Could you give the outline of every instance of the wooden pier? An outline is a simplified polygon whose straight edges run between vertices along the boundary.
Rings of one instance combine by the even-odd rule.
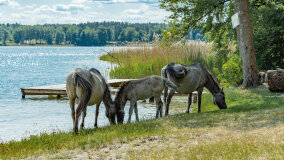
[[[21,87],[22,97],[23,98],[25,98],[26,95],[56,95],[59,97],[63,95],[67,95],[66,90],[66,84],[61,84],[57,85],[41,86],[36,87],[22,88]],[[134,80],[132,79],[112,79],[107,81],[110,87],[119,87],[119,85],[130,80]],[[115,93],[116,91],[116,89],[112,89],[112,93]]]

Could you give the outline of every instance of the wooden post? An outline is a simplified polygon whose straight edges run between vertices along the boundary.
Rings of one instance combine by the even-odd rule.
[[[25,94],[23,90],[21,88],[22,96],[23,100],[25,98]]]

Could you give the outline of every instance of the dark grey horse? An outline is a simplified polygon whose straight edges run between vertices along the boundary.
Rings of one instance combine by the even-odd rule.
[[[169,64],[162,68],[161,73],[163,78],[167,78],[168,79],[172,82],[178,87],[176,91],[183,94],[189,94],[188,99],[188,104],[186,112],[189,113],[190,106],[192,101],[192,92],[197,90],[198,94],[198,112],[202,111],[201,110],[201,97],[204,86],[205,87],[210,91],[213,96],[213,103],[219,107],[221,109],[226,109],[227,107],[226,103],[225,102],[225,95],[223,91],[219,86],[212,76],[203,65],[199,63],[195,63],[191,65],[184,65],[177,63],[169,63]],[[168,115],[169,109],[169,105],[171,101],[171,99],[174,94],[175,90],[171,89],[168,95],[168,88],[165,88],[164,93],[164,101],[166,105],[165,114],[166,115]]]
[[[163,104],[161,98],[160,99],[163,90],[166,86],[171,88],[176,89],[176,86],[172,83],[166,79],[164,79],[159,76],[151,76],[137,80],[132,80],[122,84],[119,90],[116,95],[115,102],[117,114],[117,122],[119,123],[123,123],[124,115],[124,107],[128,99],[130,102],[129,114],[128,123],[131,121],[131,117],[134,109],[136,117],[136,121],[139,121],[138,114],[137,104],[137,100],[143,100],[152,97],[156,98],[155,99],[157,109],[156,112],[156,118],[161,117],[162,117],[162,110]]]
[[[82,129],[84,126],[84,121],[86,114],[87,106],[96,104],[96,111],[95,122],[94,127],[97,127],[97,120],[99,112],[99,107],[102,100],[105,104],[106,110],[106,116],[108,117],[111,124],[115,124],[115,116],[116,112],[114,103],[111,97],[110,91],[108,85],[106,81],[99,71],[93,68],[89,70],[78,68],[69,73],[67,77],[66,84],[66,88],[67,94],[69,98],[69,103],[72,111],[73,127],[74,132],[77,133],[78,131],[78,124],[79,118],[82,112],[83,112],[82,122],[81,127]],[[75,115],[75,108],[74,110],[75,102],[78,104]]]

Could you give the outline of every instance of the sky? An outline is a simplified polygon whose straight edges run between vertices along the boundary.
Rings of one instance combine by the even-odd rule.
[[[7,23],[16,23],[32,25],[37,24],[75,24],[87,22],[95,22],[110,21],[129,22],[134,23],[138,22],[142,23],[155,22],[163,22],[169,14],[164,10],[159,8],[159,4],[158,0],[0,0],[0,24]]]

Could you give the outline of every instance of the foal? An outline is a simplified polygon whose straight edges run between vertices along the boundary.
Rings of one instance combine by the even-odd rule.
[[[115,106],[117,114],[117,122],[119,123],[123,123],[124,115],[124,107],[128,99],[130,102],[130,107],[129,111],[128,124],[131,120],[131,118],[133,111],[133,109],[135,109],[136,121],[139,121],[138,114],[137,104],[137,100],[143,100],[149,98],[153,96],[155,98],[156,106],[156,118],[161,117],[162,117],[162,110],[163,104],[161,100],[161,96],[162,92],[165,87],[166,86],[176,90],[176,85],[167,80],[162,78],[158,76],[150,76],[145,78],[137,80],[132,80],[122,84],[118,92],[117,93],[115,100]]]

